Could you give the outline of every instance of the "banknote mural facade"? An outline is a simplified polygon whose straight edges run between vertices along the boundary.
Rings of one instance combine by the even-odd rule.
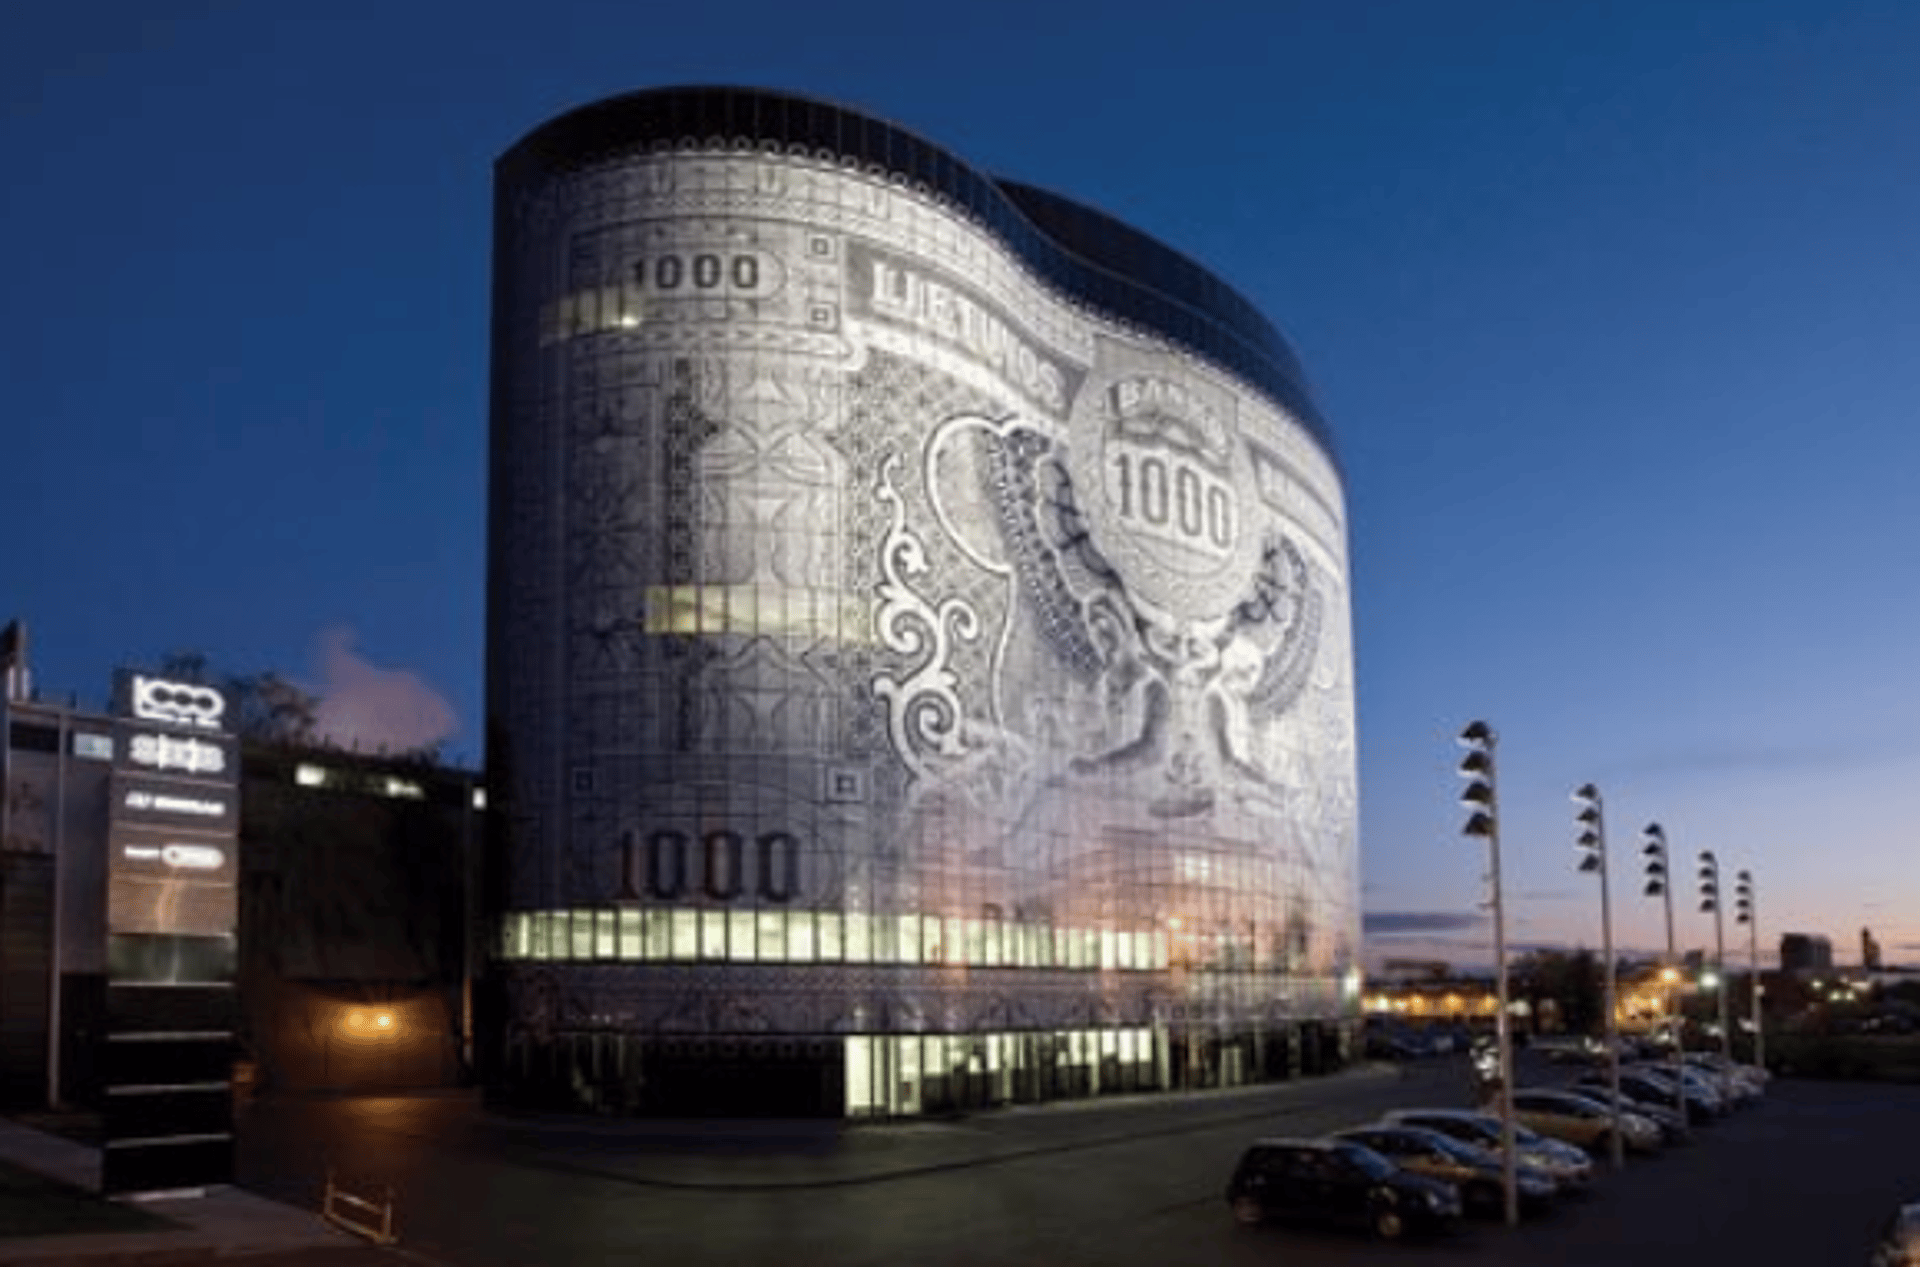
[[[1059,244],[1030,226],[1011,232],[1020,193],[953,165],[918,181],[873,158],[874,122],[853,154],[759,135],[677,134],[660,102],[627,107],[616,142],[599,126],[591,151],[539,132],[502,160],[498,191],[490,577],[489,705],[501,1036],[496,1080],[515,1094],[634,1112],[675,1107],[895,1115],[959,1104],[1258,1080],[1328,1064],[1356,1011],[1358,926],[1353,703],[1343,490],[1321,426],[1185,337],[1061,274]],[[1200,270],[1149,243],[1155,267]]]

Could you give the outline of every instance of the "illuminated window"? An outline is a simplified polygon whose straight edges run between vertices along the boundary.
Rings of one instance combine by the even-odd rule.
[[[1099,967],[1103,970],[1112,970],[1118,967],[1118,940],[1113,929],[1102,929],[1097,931],[1098,941]]]
[[[647,910],[642,912],[642,919],[645,942],[644,957],[650,960],[661,961],[673,958],[672,935],[672,918],[670,912],[659,910]]]
[[[840,912],[824,911],[817,914],[817,941],[818,957],[824,961],[836,961],[852,957],[845,944],[843,928],[843,918]]]
[[[698,957],[699,947],[699,912],[695,910],[675,910],[670,913],[672,923],[670,957],[677,960],[691,960]]]
[[[597,959],[614,959],[618,957],[617,912],[612,910],[603,910],[592,913],[594,931],[593,957]]]
[[[629,907],[619,911],[618,957],[624,960],[637,960],[645,957],[645,943],[641,910]]]
[[[735,960],[752,961],[759,957],[756,944],[755,927],[756,917],[754,911],[732,911],[726,915],[726,921],[729,927],[729,948],[722,953]],[[777,954],[766,957],[778,958]]]
[[[307,787],[325,787],[329,781],[329,773],[324,767],[308,764],[299,764],[295,770],[295,781],[297,785]]]
[[[529,958],[536,960],[545,960],[551,958],[550,937],[551,914],[547,912],[532,912],[529,916]]]
[[[867,1036],[851,1035],[844,1040],[845,1067],[846,1109],[849,1115],[874,1112],[881,1108],[875,1085],[874,1050],[875,1040]]]
[[[487,805],[486,792],[484,788],[476,787],[472,790],[471,805],[474,810],[484,810]]]
[[[595,912],[588,910],[575,910],[572,914],[572,932],[570,952],[565,956],[577,960],[590,960],[594,954],[594,938]]]
[[[948,917],[938,922],[940,932],[934,950],[929,956],[929,961],[940,961],[957,964],[969,962],[964,923],[959,917]],[[928,920],[927,924],[935,924],[934,920]]]
[[[111,736],[81,732],[75,732],[72,737],[72,751],[75,756],[92,760],[111,761],[113,757],[113,741]]]
[[[920,916],[910,914],[897,917],[894,928],[896,940],[891,946],[883,944],[877,948],[876,958],[883,951],[887,961],[920,962]]]
[[[381,788],[383,794],[390,797],[406,799],[424,799],[425,793],[421,785],[412,781],[389,776],[385,778]]]
[[[727,926],[727,913],[719,910],[694,912],[699,917],[700,937],[699,956],[704,959],[725,959],[727,952],[726,938]]]
[[[761,934],[763,946],[768,938],[768,920],[777,929],[782,922],[785,926],[786,951],[783,958],[795,962],[811,962],[816,956],[815,927],[814,913],[807,911],[763,913]]]

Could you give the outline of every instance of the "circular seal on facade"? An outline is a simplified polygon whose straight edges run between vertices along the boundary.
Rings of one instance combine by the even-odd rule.
[[[1103,375],[1078,397],[1072,416],[1069,467],[1081,509],[1096,544],[1132,596],[1176,621],[1208,620],[1226,615],[1243,597],[1257,564],[1261,542],[1251,465],[1235,422],[1232,399],[1169,367],[1151,366],[1134,371]]]

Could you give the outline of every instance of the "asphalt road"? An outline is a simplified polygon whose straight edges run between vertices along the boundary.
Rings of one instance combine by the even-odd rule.
[[[327,1159],[355,1178],[395,1184],[404,1247],[458,1267],[623,1263],[832,1265],[1059,1264],[1437,1262],[1487,1264],[1842,1264],[1862,1262],[1875,1229],[1897,1201],[1920,1196],[1920,1089],[1776,1081],[1769,1101],[1702,1132],[1696,1142],[1603,1177],[1595,1194],[1515,1230],[1479,1224],[1439,1242],[1381,1245],[1357,1235],[1297,1228],[1237,1228],[1221,1199],[1226,1177],[1245,1142],[1261,1134],[1312,1134],[1368,1120],[1391,1106],[1464,1103],[1466,1074],[1459,1060],[1411,1065],[1401,1077],[1363,1077],[1198,1099],[989,1115],[953,1122],[843,1131],[828,1125],[732,1126],[718,1132],[596,1123],[496,1122],[475,1113],[466,1101],[428,1097],[291,1102],[257,1107],[242,1119],[241,1180],[257,1190],[312,1206]],[[782,1183],[817,1175],[826,1186],[730,1189],[678,1185],[726,1183],[731,1176]]]

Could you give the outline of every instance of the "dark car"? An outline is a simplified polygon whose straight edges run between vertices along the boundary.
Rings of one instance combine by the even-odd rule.
[[[1623,1093],[1637,1099],[1677,1107],[1670,1066],[1637,1065],[1621,1069],[1620,1086]],[[1707,1125],[1718,1120],[1724,1111],[1690,1084],[1682,1095],[1689,1126]]]
[[[1330,1138],[1356,1143],[1378,1153],[1407,1171],[1454,1185],[1460,1193],[1464,1207],[1478,1214],[1496,1217],[1504,1212],[1504,1172],[1499,1156],[1436,1131],[1416,1127],[1377,1125],[1340,1131]],[[1523,1165],[1516,1168],[1516,1193],[1521,1209],[1536,1210],[1550,1205],[1560,1186],[1550,1174],[1536,1167]]]
[[[1340,1140],[1265,1139],[1254,1142],[1243,1154],[1227,1187],[1226,1198],[1238,1222],[1251,1225],[1270,1219],[1336,1222],[1368,1228],[1381,1238],[1396,1238],[1409,1231],[1438,1231],[1451,1227],[1462,1214],[1460,1195],[1453,1186],[1400,1170],[1394,1163],[1365,1147]]]

